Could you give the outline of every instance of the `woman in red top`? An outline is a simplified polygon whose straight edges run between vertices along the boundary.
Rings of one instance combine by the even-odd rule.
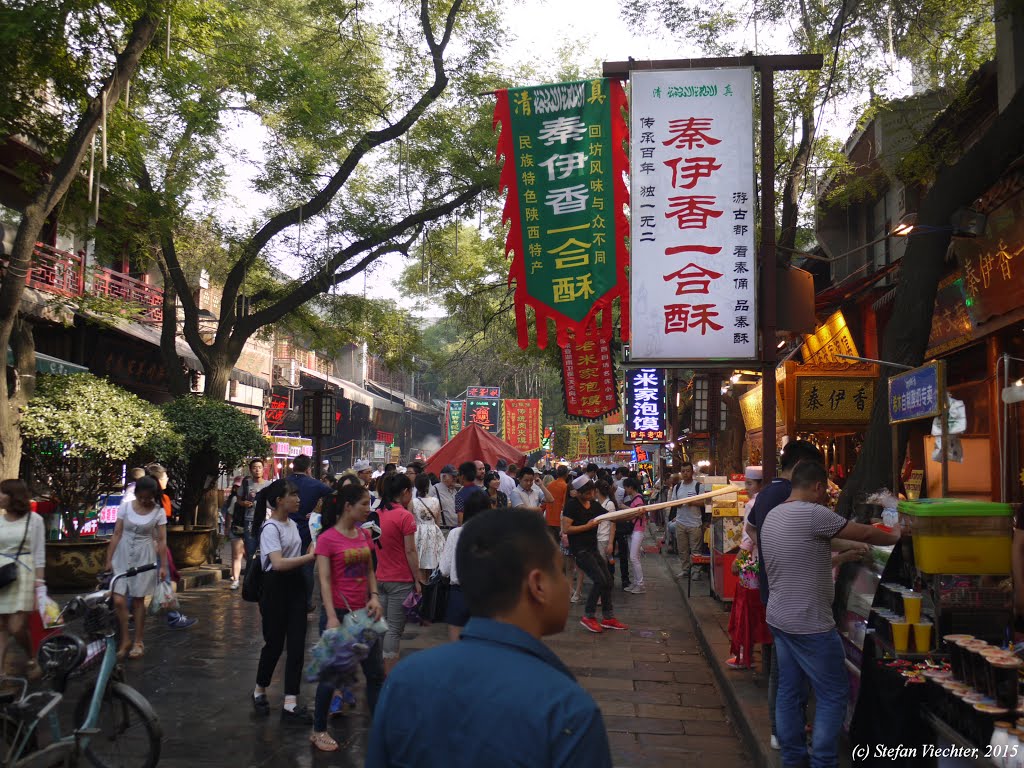
[[[372,564],[371,548],[373,544],[370,534],[361,527],[370,513],[370,492],[358,483],[341,487],[338,493],[337,506],[324,513],[324,528],[316,541],[316,558],[323,602],[320,621],[321,634],[327,629],[339,627],[346,613],[365,607],[372,618],[379,619],[382,614],[378,587]],[[321,751],[336,751],[340,746],[327,732],[327,717],[335,687],[328,683],[319,683],[316,693],[311,741]],[[361,664],[366,679],[368,708],[372,717],[384,678],[381,642],[376,642]]]
[[[406,622],[406,615],[403,603],[412,591],[421,592],[420,571],[415,541],[416,523],[413,514],[408,510],[412,497],[412,482],[406,474],[394,474],[384,482],[380,493],[381,503],[378,509],[380,534],[378,542],[376,577],[380,590],[380,602],[388,629],[383,641],[384,672],[388,674],[398,661],[400,641]]]

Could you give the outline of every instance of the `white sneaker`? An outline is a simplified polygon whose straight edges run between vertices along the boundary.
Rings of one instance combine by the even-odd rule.
[[[687,572],[679,572],[674,575],[674,578],[679,580],[686,579],[688,575]]]
[[[776,735],[772,734],[770,738],[770,748],[777,751],[780,750],[780,745]]]
[[[580,600],[580,594],[577,592],[573,592],[573,593],[570,599],[570,602],[575,604],[579,602]]]
[[[631,586],[625,591],[635,594],[643,594],[647,592],[646,588],[642,585],[638,586]]]
[[[230,587],[231,590],[235,590],[239,589],[240,585],[239,580],[235,579],[234,578],[231,582]]]

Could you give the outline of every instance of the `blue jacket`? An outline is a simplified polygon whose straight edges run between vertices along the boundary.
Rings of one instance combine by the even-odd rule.
[[[466,625],[460,641],[416,653],[401,662],[387,678],[374,714],[366,767],[405,766],[420,768],[500,768],[504,766],[610,768],[613,762],[600,709],[553,652],[542,643],[512,624],[474,617]]]

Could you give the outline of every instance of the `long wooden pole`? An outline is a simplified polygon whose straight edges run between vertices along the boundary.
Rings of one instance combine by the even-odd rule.
[[[593,519],[597,521],[624,519],[637,516],[645,512],[655,511],[676,506],[690,505],[728,494],[734,494],[742,490],[735,486],[730,486],[706,492],[689,497],[632,508],[605,513]]]

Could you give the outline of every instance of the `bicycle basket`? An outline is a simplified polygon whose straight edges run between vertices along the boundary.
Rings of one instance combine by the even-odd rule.
[[[117,623],[116,614],[106,603],[99,603],[89,607],[84,617],[84,629],[87,636],[92,637],[105,637],[116,630]]]

